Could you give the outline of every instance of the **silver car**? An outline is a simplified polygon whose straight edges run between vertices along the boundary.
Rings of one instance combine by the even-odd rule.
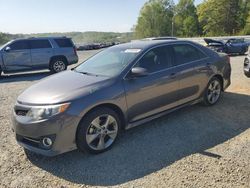
[[[246,75],[249,79],[250,77],[250,50],[249,48],[248,55],[245,57],[244,62],[244,71],[245,77]]]
[[[49,69],[55,73],[60,72],[67,69],[67,66],[71,64],[77,63],[78,59],[75,46],[70,38],[62,37],[47,37],[45,38],[37,38],[19,39],[11,41],[1,47],[0,48],[0,77],[2,72],[6,73],[10,73],[27,71],[45,69]]]
[[[216,104],[220,98],[222,93],[230,84],[231,68],[228,56],[224,54],[219,54],[203,46],[189,41],[175,40],[144,40],[118,45],[102,51],[75,68],[46,78],[30,87],[19,96],[13,111],[13,129],[18,143],[29,150],[45,155],[51,156],[76,149],[93,153],[103,152],[111,148],[115,142],[121,130],[131,128],[186,106],[201,102],[207,106]]]

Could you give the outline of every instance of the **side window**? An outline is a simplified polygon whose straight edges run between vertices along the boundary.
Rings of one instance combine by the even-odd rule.
[[[170,47],[166,46],[162,47],[158,47],[146,53],[142,58],[137,64],[136,67],[141,67],[147,69],[149,73],[150,73],[162,70],[168,68],[172,66],[171,49]]]
[[[69,39],[55,39],[55,43],[56,42],[58,46],[63,48],[64,47],[73,47],[73,44],[71,40]]]
[[[43,40],[45,39],[41,40],[30,40],[30,45],[31,49],[35,49],[48,48],[52,48],[52,47],[49,41],[47,40]]]
[[[9,45],[10,49],[13,50],[20,50],[29,49],[29,46],[27,41],[25,40],[19,40],[21,41],[16,41]]]
[[[207,57],[206,55],[196,48],[188,44],[180,44],[176,45],[173,45],[173,49],[175,56],[175,60],[174,64],[176,65],[180,65],[194,61],[202,59]]]

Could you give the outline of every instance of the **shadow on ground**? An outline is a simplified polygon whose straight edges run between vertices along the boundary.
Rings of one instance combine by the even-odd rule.
[[[24,81],[34,81],[39,80],[50,75],[52,75],[52,73],[48,71],[44,71],[44,72],[23,73],[8,75],[2,75],[0,79],[0,84],[3,83],[19,82]]]
[[[97,155],[93,155],[83,154],[77,151],[68,153],[52,158],[48,158],[36,155],[28,152],[27,156],[32,163],[58,177],[74,183],[91,185],[108,186],[120,184],[140,178],[162,169],[185,157],[195,153],[199,153],[211,157],[217,158],[224,157],[219,154],[210,153],[205,151],[210,148],[222,143],[238,135],[250,127],[250,118],[249,114],[250,96],[233,93],[224,93],[224,96],[218,104],[212,107],[204,107],[200,105],[185,108],[153,121],[125,132],[123,133],[118,141],[110,151]]]

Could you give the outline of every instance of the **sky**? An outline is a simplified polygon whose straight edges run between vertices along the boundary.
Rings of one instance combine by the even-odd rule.
[[[141,8],[147,0],[0,0],[0,11],[1,15],[0,24],[0,32],[4,32],[16,34],[17,33],[34,33],[57,32],[65,32],[78,31],[82,32],[86,31],[123,32],[129,32],[134,25],[135,25]],[[195,0],[196,5],[203,0]],[[179,0],[175,0],[176,4]]]

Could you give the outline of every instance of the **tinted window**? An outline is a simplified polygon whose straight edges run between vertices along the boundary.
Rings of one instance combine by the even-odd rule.
[[[35,49],[46,48],[51,48],[51,45],[49,41],[47,40],[30,40],[30,43],[31,49]]]
[[[158,47],[150,51],[144,55],[142,59],[138,62],[136,66],[139,67],[141,67],[147,69],[149,73],[150,73],[162,70],[168,68],[172,66],[171,53],[171,48],[168,46],[164,46],[166,47]]]
[[[28,42],[24,40],[19,40],[21,41],[16,41],[8,46],[12,49],[10,50],[18,50],[29,49],[29,47]]]
[[[173,49],[175,56],[175,65],[179,65],[194,61],[202,59],[208,56],[206,56],[206,55],[196,48],[190,45],[186,44],[182,44],[178,45],[173,45]]]
[[[55,39],[56,42],[59,47],[73,47],[73,44],[71,40],[69,39]]]
[[[231,43],[243,43],[244,41],[244,39],[229,39],[228,42]]]

